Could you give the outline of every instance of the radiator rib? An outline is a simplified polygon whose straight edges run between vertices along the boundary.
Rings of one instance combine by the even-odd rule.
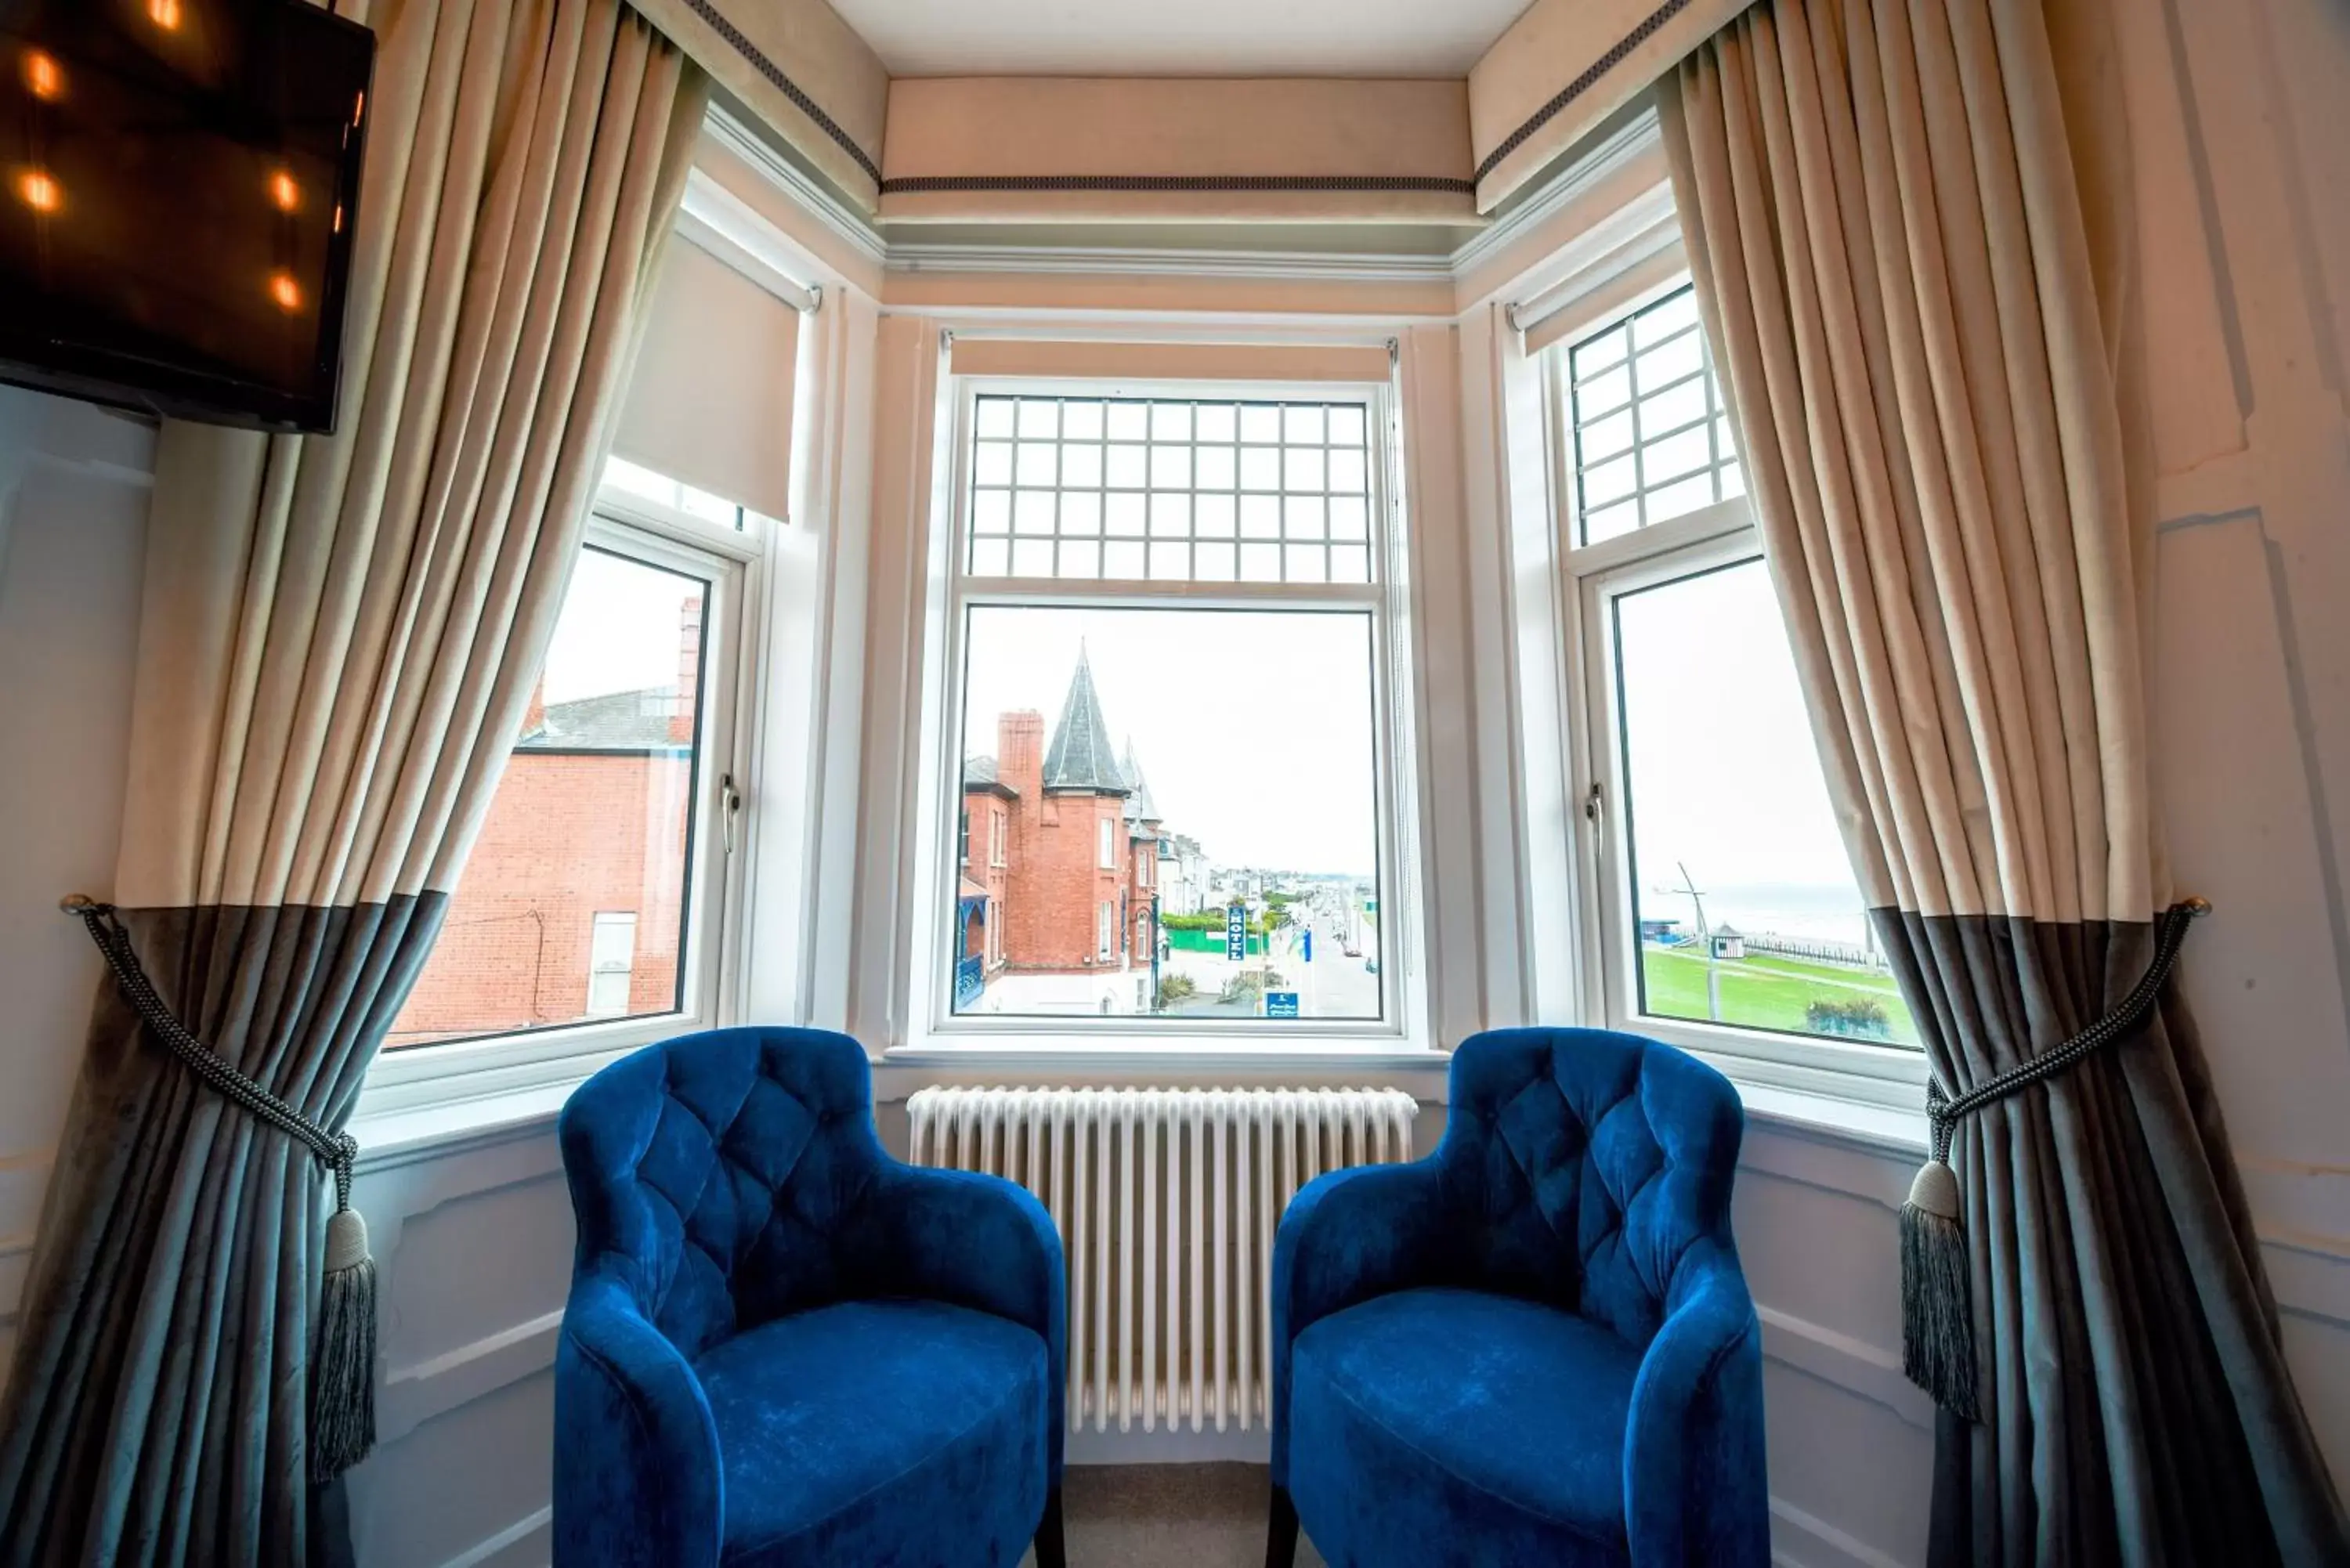
[[[1156,1431],[1249,1430],[1270,1417],[1270,1281],[1274,1237],[1280,1215],[1299,1187],[1328,1168],[1410,1159],[1415,1102],[1394,1089],[1096,1089],[929,1087],[910,1098],[910,1157],[916,1164],[992,1172],[1022,1184],[1045,1205],[1062,1237],[1068,1272],[1068,1423],[1074,1428]]]

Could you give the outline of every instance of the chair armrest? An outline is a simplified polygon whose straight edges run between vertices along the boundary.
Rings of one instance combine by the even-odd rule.
[[[1685,1568],[1685,1564],[1762,1565],[1770,1560],[1759,1322],[1734,1254],[1710,1238],[1694,1243],[1675,1271],[1668,1315],[1646,1352],[1634,1386],[1624,1442],[1623,1470],[1631,1561],[1639,1568]]]
[[[1066,1374],[1066,1281],[1062,1245],[1054,1221],[1035,1197],[1014,1182],[993,1175],[923,1168],[889,1161],[880,1167],[842,1244],[854,1250],[856,1276],[868,1289],[947,1303],[996,1314],[1029,1327],[1046,1342],[1049,1376],[1048,1473],[1056,1486],[1061,1473]]]
[[[1411,1164],[1360,1166],[1323,1175],[1298,1191],[1280,1220],[1274,1248],[1272,1282],[1273,1404],[1272,1466],[1274,1485],[1286,1486],[1290,1365],[1294,1339],[1315,1323],[1355,1304],[1399,1289],[1456,1278],[1462,1228],[1453,1222],[1439,1155]]]
[[[706,1396],[691,1366],[667,1336],[642,1315],[629,1287],[611,1274],[588,1272],[576,1278],[565,1315],[556,1363],[556,1446],[553,1496],[554,1560],[559,1565],[612,1564],[620,1568],[716,1565],[723,1538],[723,1487],[717,1433]]]

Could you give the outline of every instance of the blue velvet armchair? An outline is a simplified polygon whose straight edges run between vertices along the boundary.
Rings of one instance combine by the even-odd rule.
[[[1033,1537],[1043,1568],[1062,1568],[1060,1503],[1066,1347],[1063,1261],[1057,1236],[1044,1209],[1016,1185],[989,1176],[911,1168],[885,1154],[873,1129],[868,1059],[858,1043],[836,1033],[746,1027],[698,1034],[640,1052],[595,1075],[566,1106],[559,1136],[578,1229],[577,1262],[556,1363],[555,1561],[562,1566],[1013,1568]]]
[[[1731,1240],[1730,1201],[1743,1113],[1727,1081],[1684,1053],[1627,1034],[1575,1028],[1492,1032],[1464,1042],[1452,1060],[1448,1127],[1434,1154],[1414,1164],[1361,1167],[1322,1176],[1296,1195],[1277,1231],[1273,1279],[1274,1408],[1270,1568],[1288,1568],[1300,1520],[1332,1568],[1632,1564],[1644,1568],[1762,1565],[1769,1556],[1759,1325]]]

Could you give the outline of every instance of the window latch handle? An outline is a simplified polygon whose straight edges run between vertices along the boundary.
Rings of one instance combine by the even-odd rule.
[[[743,798],[730,772],[721,776],[721,803],[723,850],[731,857],[736,849],[736,819],[742,808]]]
[[[1584,805],[1584,814],[1587,821],[1596,826],[1600,822],[1603,813],[1602,785],[1596,781],[1590,784]]]

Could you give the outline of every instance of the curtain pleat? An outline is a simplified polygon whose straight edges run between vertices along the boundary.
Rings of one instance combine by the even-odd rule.
[[[122,845],[113,896],[142,963],[176,1017],[242,1071],[329,1129],[347,1121],[371,1057],[419,971],[519,724],[573,565],[639,317],[680,193],[706,94],[697,72],[619,0],[393,0],[361,16],[379,32],[337,435],[292,438],[167,423],[159,444]],[[312,1320],[321,1269],[325,1184],[309,1151],[200,1085],[151,1039],[109,981],[97,998],[84,1065],[46,1201],[0,1431],[0,1563],[300,1563],[323,1544],[307,1440]]]
[[[2086,206],[2039,0],[1765,0],[1688,59],[1661,89],[1665,139],[1706,327],[1725,375],[1756,514],[1847,847],[1943,1092],[1953,1098],[2064,1042],[2110,1012],[2148,969],[2165,887],[2148,772],[2132,492]],[[2342,1511],[2289,1380],[2253,1230],[2191,1023],[2175,991],[2134,1037],[1960,1120],[1950,1160],[1959,1178],[1978,1357],[1980,1422],[1942,1415],[1931,1542],[1938,1565],[2350,1562]]]

